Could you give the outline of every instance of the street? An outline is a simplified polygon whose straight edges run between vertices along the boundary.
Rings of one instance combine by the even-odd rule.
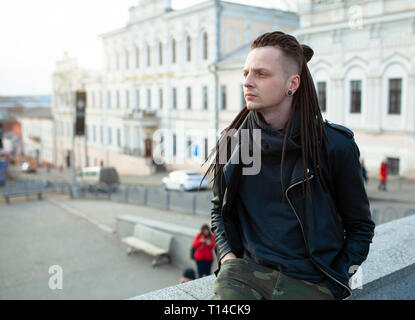
[[[162,265],[154,269],[151,266],[151,257],[140,253],[127,256],[125,252],[125,246],[114,234],[99,228],[87,220],[67,212],[48,198],[52,197],[48,195],[45,200],[39,201],[34,197],[28,200],[24,197],[14,198],[10,206],[0,201],[0,299],[126,299],[143,293],[177,284],[182,272],[172,265]],[[63,288],[51,290],[48,285],[51,275],[47,272],[52,265],[59,265],[62,269]]]

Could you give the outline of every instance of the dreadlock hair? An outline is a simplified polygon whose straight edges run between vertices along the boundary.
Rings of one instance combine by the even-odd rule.
[[[303,175],[303,181],[307,180],[307,192],[311,200],[311,190],[308,178],[307,165],[311,164],[315,172],[321,174],[319,165],[320,161],[319,152],[321,145],[323,136],[327,137],[323,125],[323,121],[313,80],[308,68],[307,63],[312,57],[314,52],[309,46],[300,44],[294,36],[278,31],[262,34],[251,43],[251,49],[269,46],[275,47],[281,50],[284,56],[295,61],[300,71],[300,84],[293,96],[291,111],[287,124],[283,145],[281,161],[281,183],[283,198],[285,197],[285,190],[283,174],[283,170],[287,138],[292,134],[294,125],[295,114],[298,109],[300,114],[299,121]],[[221,136],[205,162],[215,156],[215,162],[211,163],[204,177],[210,173],[214,173],[214,180],[219,174],[223,174],[223,168],[224,164],[219,164],[219,153],[225,150],[230,140],[228,132],[239,128],[249,112],[245,105],[230,124],[221,132]],[[303,197],[304,195],[304,182],[303,185]]]

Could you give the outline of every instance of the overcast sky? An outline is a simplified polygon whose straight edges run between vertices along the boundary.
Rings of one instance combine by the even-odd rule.
[[[98,35],[124,26],[128,18],[128,7],[138,4],[138,0],[0,0],[0,95],[47,94],[51,94],[51,77],[56,61],[63,57],[64,52],[68,51],[69,55],[77,58],[82,67],[94,69],[101,68],[103,63],[103,53],[101,41]],[[294,10],[293,1],[273,0],[261,0],[261,6],[288,9]],[[204,0],[172,0],[173,9],[178,9],[199,3]],[[230,2],[238,2],[246,4],[258,5],[259,0],[236,0]]]

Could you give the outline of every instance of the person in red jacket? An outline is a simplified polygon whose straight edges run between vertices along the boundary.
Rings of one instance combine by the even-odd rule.
[[[380,168],[379,174],[379,178],[380,182],[378,188],[380,190],[386,191],[386,187],[388,170],[388,164],[386,159],[382,161]]]
[[[215,245],[215,238],[208,225],[204,224],[201,228],[201,230],[195,237],[193,243],[193,247],[196,249],[194,254],[194,258],[196,261],[197,267],[197,271],[200,278],[205,275],[210,275],[211,271],[211,266],[214,259],[212,251]]]

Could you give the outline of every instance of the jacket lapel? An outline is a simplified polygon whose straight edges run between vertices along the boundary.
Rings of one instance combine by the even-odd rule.
[[[301,157],[298,157],[291,175],[289,186],[293,186],[292,185],[297,183],[302,180],[303,180],[303,169]],[[314,172],[312,168],[308,168],[307,166],[307,170],[309,178],[313,175],[314,175]]]
[[[229,159],[223,168],[223,171],[226,183],[226,187],[228,187],[230,182],[231,182],[236,169],[241,166],[240,165],[241,160],[240,157],[240,151],[241,147],[240,144],[241,130],[243,129],[247,129],[247,121],[248,115],[244,120],[241,125],[232,137],[232,139],[237,139],[238,142],[232,151],[231,155]]]

